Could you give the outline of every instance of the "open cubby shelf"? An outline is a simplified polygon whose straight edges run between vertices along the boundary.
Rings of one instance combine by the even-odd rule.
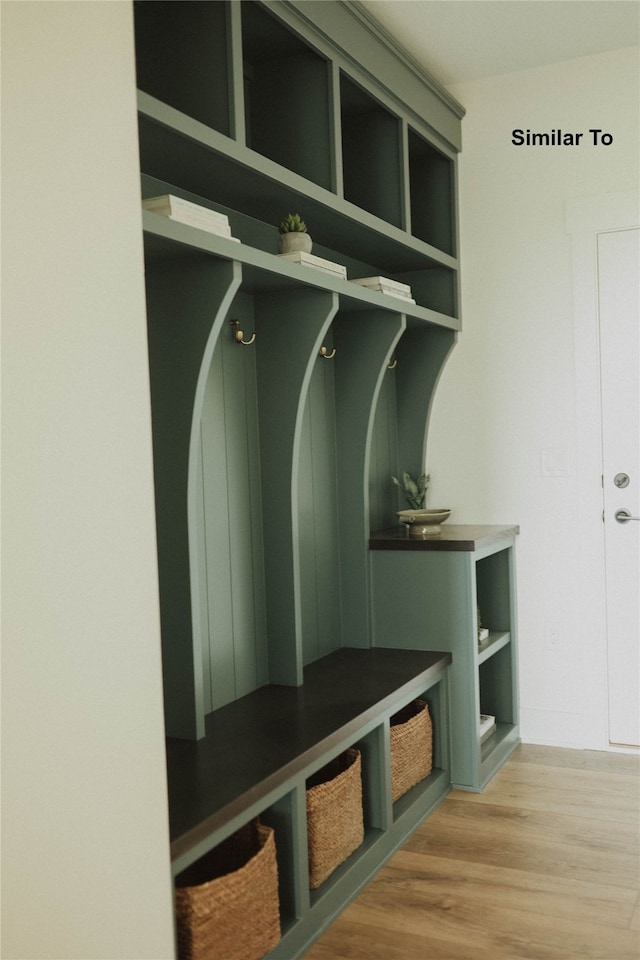
[[[394,648],[406,643],[424,650],[448,650],[453,656],[450,670],[452,758],[452,783],[455,787],[479,792],[519,742],[515,589],[515,539],[518,527],[454,525],[446,522],[436,537],[410,537],[406,527],[398,526],[373,532],[370,539],[372,576],[373,632],[375,646]],[[490,714],[496,718],[496,732],[481,745],[479,725],[481,714]],[[483,624],[490,628],[489,643],[479,650],[477,636],[477,611],[479,607]]]
[[[411,285],[417,301],[457,320],[459,315],[457,261],[448,254],[405,232],[375,215],[287,171],[274,161],[262,159],[247,148],[199,126],[181,115],[172,116],[170,125],[165,115],[176,112],[140,93],[140,146],[143,172],[149,180],[149,186],[143,185],[144,196],[153,196],[166,192],[183,195],[227,213],[235,236],[250,246],[276,253],[277,246],[277,226],[288,211],[300,212],[307,223],[314,242],[314,253],[345,265],[350,278],[382,275]]]
[[[431,325],[457,331],[460,325],[456,318],[434,307],[429,307],[430,300],[441,306],[437,284],[429,287],[430,270],[422,287],[419,279],[413,290],[416,304],[350,283],[351,279],[369,275],[378,268],[375,264],[355,263],[346,258],[338,261],[351,268],[346,280],[319,270],[295,264],[278,257],[276,253],[277,232],[274,228],[268,232],[262,248],[243,242],[239,244],[230,239],[145,211],[143,217],[147,257],[151,261],[172,260],[176,261],[191,258],[199,252],[203,260],[207,257],[222,260],[233,260],[243,265],[243,284],[253,293],[296,288],[315,288],[338,292],[348,309],[372,310],[381,308],[390,312],[398,312]],[[171,187],[167,184],[155,181],[153,191],[148,188],[149,178],[143,178],[146,188],[145,195],[156,195],[155,190],[182,195],[191,200],[194,195]],[[233,234],[240,239],[247,236],[243,226],[250,218],[238,218],[236,222],[230,217]],[[323,248],[318,254],[335,260],[333,252]],[[399,273],[390,279],[401,279],[403,274]],[[251,229],[254,224],[248,223],[247,230]]]
[[[249,819],[254,809],[266,806],[264,799],[284,788],[294,778],[305,779],[336,755],[363,738],[404,705],[443,679],[451,655],[423,651],[343,648],[306,666],[303,687],[267,685],[207,715],[205,738],[199,742],[168,738],[167,747],[172,855],[182,870],[204,839],[226,832],[239,817]],[[446,733],[440,727],[435,752],[436,768],[446,768]],[[375,793],[384,793],[385,783],[375,782]],[[439,713],[433,723],[439,727]]]
[[[342,162],[345,198],[358,207],[367,210],[388,223],[403,227],[405,218],[403,214],[402,200],[403,194],[401,138],[401,125],[399,117],[392,114],[376,100],[342,74],[340,85],[341,102]]]
[[[242,34],[246,144],[257,153],[274,161],[317,184],[331,190],[333,182],[331,139],[330,63],[288,29],[259,4],[245,0],[242,4]]]
[[[300,956],[324,925],[354,896],[385,860],[450,789],[447,690],[446,677],[451,655],[407,650],[342,649],[305,667],[304,685],[298,688],[268,685],[208,715],[205,738],[199,741],[167,740],[167,755],[173,868],[176,876],[254,816],[275,829],[283,939],[270,956],[288,958]],[[309,890],[305,804],[306,783],[311,775],[352,745],[362,752],[364,841],[316,890]],[[397,710],[417,697],[428,701],[433,727],[433,768],[430,775],[392,804],[388,721]]]
[[[180,0],[165,0],[161,3],[135,0],[136,65],[138,87],[159,100],[210,128],[227,135],[231,133],[229,66],[229,9],[227,3],[187,2]]]
[[[423,261],[444,262],[451,273],[450,282],[457,291],[457,262],[455,258],[455,169],[458,129],[440,103],[434,116],[426,119],[358,66],[349,50],[331,42],[312,20],[324,21],[324,11],[278,2],[207,0],[158,3],[141,0],[135,3],[142,171],[188,188],[201,196],[250,214],[266,223],[277,224],[291,207],[302,206],[319,243],[349,256],[377,246],[388,269],[395,269],[394,246],[412,245]],[[331,4],[338,19],[355,17],[349,5]],[[373,39],[363,32],[368,45]]]

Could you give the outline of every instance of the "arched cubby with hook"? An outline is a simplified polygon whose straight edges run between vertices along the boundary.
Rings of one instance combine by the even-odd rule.
[[[371,305],[369,294],[356,287],[347,297],[323,288],[305,288],[272,272],[168,242],[148,231],[146,244],[149,323],[163,629],[165,646],[167,726],[173,736],[200,738],[206,714],[269,683],[301,685],[305,666],[344,646],[367,648],[371,643],[367,539],[373,527],[394,522],[395,499],[390,477],[405,465],[415,470],[424,455],[426,423],[437,376],[455,339],[455,332],[407,316],[400,301],[385,297],[384,309]]]

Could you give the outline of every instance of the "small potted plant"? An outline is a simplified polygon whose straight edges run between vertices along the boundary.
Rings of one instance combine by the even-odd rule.
[[[405,498],[413,510],[420,510],[424,508],[427,488],[430,481],[430,475],[422,474],[415,481],[408,472],[403,472],[401,481],[397,477],[392,477],[392,482],[403,491]]]
[[[312,240],[307,231],[307,225],[297,213],[295,214],[289,214],[279,225],[279,235],[278,249],[279,253],[284,254],[296,252],[300,251],[310,253],[312,248]]]
[[[397,511],[397,515],[400,521],[408,526],[410,536],[421,537],[438,535],[442,532],[440,524],[447,520],[451,512],[449,508],[425,509],[426,494],[431,475],[422,474],[416,480],[407,472],[403,472],[401,480],[392,476],[392,482],[403,491],[405,498],[412,508],[408,510]]]

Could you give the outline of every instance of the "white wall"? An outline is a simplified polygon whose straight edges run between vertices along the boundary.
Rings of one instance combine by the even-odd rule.
[[[466,108],[460,176],[463,333],[445,369],[434,402],[426,463],[433,477],[428,503],[453,507],[451,522],[519,523],[518,562],[521,714],[523,740],[600,748],[606,743],[605,677],[600,672],[605,639],[596,622],[584,624],[583,609],[596,585],[584,574],[600,575],[582,554],[586,537],[578,519],[577,448],[575,351],[570,239],[565,230],[565,204],[569,198],[632,190],[638,187],[638,47],[453,87],[451,92]],[[517,147],[511,144],[512,129],[577,131],[601,128],[615,135],[612,146],[589,147],[584,137],[581,147]],[[558,633],[557,647],[548,642],[551,629]],[[594,714],[593,690],[602,691]],[[599,487],[599,471],[589,481]]]
[[[172,910],[164,762],[160,648],[145,317],[137,165],[136,112],[131,10],[129,3],[2,2],[3,265],[2,362],[3,385],[2,904],[2,956],[7,960],[50,958],[61,960],[159,960],[173,956]]]

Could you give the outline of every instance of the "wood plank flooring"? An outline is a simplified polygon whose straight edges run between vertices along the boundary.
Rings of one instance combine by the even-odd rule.
[[[305,955],[305,960],[640,960],[640,756],[521,745],[481,795],[454,790]]]

